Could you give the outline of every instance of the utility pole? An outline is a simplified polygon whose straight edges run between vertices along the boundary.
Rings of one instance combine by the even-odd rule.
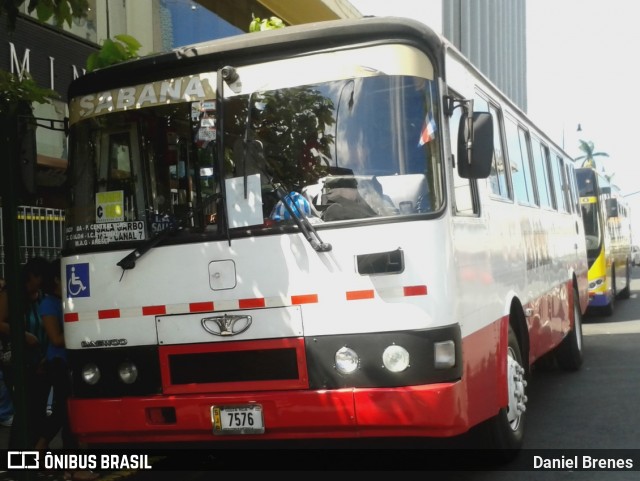
[[[20,257],[18,235],[18,221],[17,214],[18,198],[22,184],[22,145],[21,138],[29,128],[19,128],[19,122],[28,122],[31,115],[31,104],[19,101],[0,117],[0,151],[5,154],[1,157],[5,160],[1,165],[3,173],[0,177],[0,191],[3,213],[2,217],[4,237],[5,271],[7,287],[12,352],[11,365],[14,380],[13,384],[14,424],[11,429],[9,449],[33,449],[29,441],[29,434],[33,428],[27,412],[26,366],[24,313],[25,309],[24,285],[20,271]],[[35,479],[35,474],[28,470],[20,472],[24,479]]]

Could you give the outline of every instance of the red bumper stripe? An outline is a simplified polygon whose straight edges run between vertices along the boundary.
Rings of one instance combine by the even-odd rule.
[[[212,302],[201,302],[197,303],[190,303],[189,306],[189,311],[193,313],[200,312],[209,312],[214,311],[214,303]]]
[[[120,316],[120,310],[118,309],[105,309],[107,310],[102,310],[98,311],[98,318],[101,319],[108,319],[119,318]]]
[[[156,306],[144,306],[142,309],[142,314],[145,316],[166,315],[166,306],[162,305],[158,305]]]

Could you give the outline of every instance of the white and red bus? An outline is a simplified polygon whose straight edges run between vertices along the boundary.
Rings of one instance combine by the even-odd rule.
[[[69,405],[73,432],[85,445],[355,438],[452,437],[478,426],[487,434],[485,447],[519,448],[523,440],[527,400],[526,381],[534,361],[552,354],[564,368],[578,369],[582,361],[581,316],[587,305],[587,256],[572,162],[567,155],[449,44],[425,25],[403,18],[367,18],[318,23],[226,38],[132,61],[89,73],[70,85],[70,197],[63,262],[65,339],[73,372],[73,394]]]

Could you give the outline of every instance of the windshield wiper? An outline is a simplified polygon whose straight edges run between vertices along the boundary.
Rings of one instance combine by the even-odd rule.
[[[125,270],[129,270],[135,268],[137,260],[151,249],[168,237],[181,229],[179,221],[170,224],[170,226],[144,242],[138,247],[118,262],[116,265],[122,268],[124,273]]]
[[[314,250],[318,252],[327,252],[332,250],[332,245],[322,241],[317,232],[303,211],[299,207],[295,201],[282,187],[280,183],[275,183],[271,180],[272,185],[274,185],[276,193],[283,206],[288,212],[290,216],[294,221]],[[287,197],[291,200],[291,204],[287,201]]]
[[[277,197],[289,214],[292,219],[303,234],[305,238],[316,252],[327,252],[332,250],[331,244],[323,242],[316,230],[302,210],[290,195],[291,189],[285,190],[281,181],[267,171],[268,162],[264,153],[264,149],[261,141],[257,140],[245,140],[243,143],[243,165],[246,165],[247,157],[253,157],[253,163],[274,187]],[[292,203],[287,202],[288,197]],[[244,174],[246,183],[246,171]],[[275,172],[275,168],[270,170]]]

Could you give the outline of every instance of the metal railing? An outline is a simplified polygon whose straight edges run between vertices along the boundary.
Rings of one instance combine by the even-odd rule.
[[[51,260],[59,256],[61,251],[64,237],[64,210],[34,206],[18,206],[18,240],[20,260],[21,265],[33,257],[43,257]],[[6,261],[4,245],[4,235],[2,219],[3,211],[0,207],[0,277],[4,278]]]

